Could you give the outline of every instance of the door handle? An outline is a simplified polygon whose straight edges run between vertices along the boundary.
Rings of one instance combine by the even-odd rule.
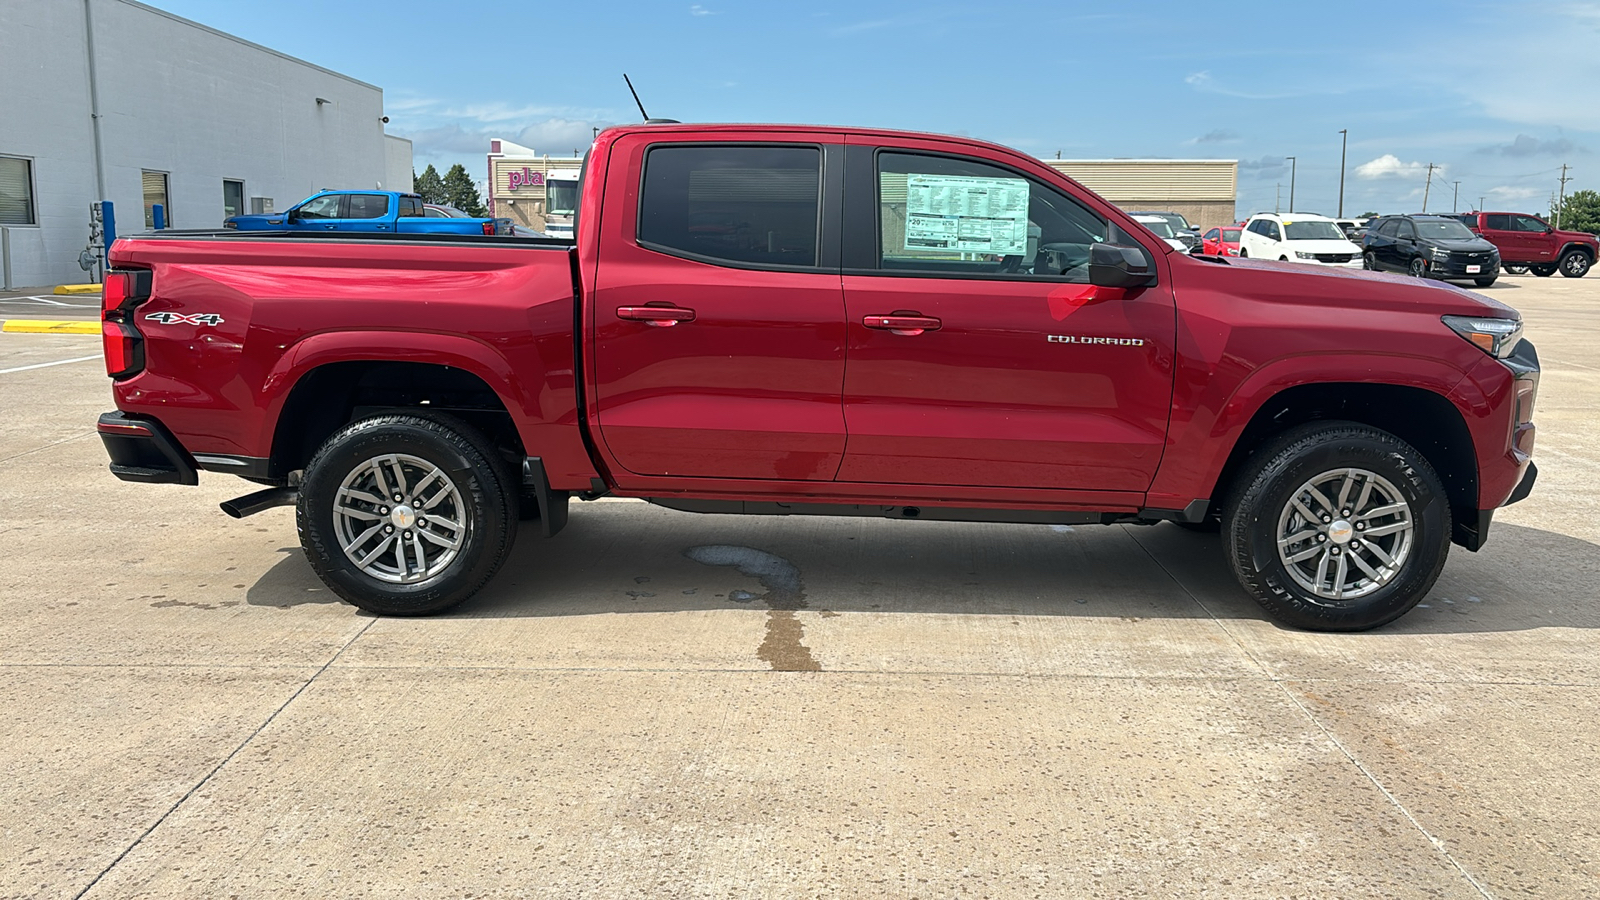
[[[693,322],[697,316],[693,309],[665,306],[641,306],[639,307],[620,307],[616,309],[616,314],[620,319],[643,322],[647,325],[655,327],[673,327],[679,322]]]
[[[327,230],[336,230],[336,225],[331,224],[327,224],[323,226]]]
[[[939,318],[910,314],[891,314],[887,315],[866,315],[861,322],[865,327],[880,330],[887,330],[896,335],[909,336],[916,336],[928,331],[937,331],[943,326]]]

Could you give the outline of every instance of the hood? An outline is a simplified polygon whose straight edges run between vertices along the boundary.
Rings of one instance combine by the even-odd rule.
[[[1481,237],[1468,240],[1425,240],[1424,242],[1439,248],[1454,252],[1473,253],[1489,252],[1496,249],[1493,244]]]
[[[1418,279],[1405,275],[1368,271],[1359,269],[1315,266],[1247,258],[1226,257],[1226,263],[1200,263],[1230,269],[1247,278],[1268,272],[1287,279],[1282,286],[1272,285],[1271,292],[1289,298],[1333,300],[1352,309],[1391,309],[1447,315],[1470,315],[1521,319],[1520,313],[1511,307],[1485,295],[1441,281]]]
[[[1563,241],[1576,241],[1586,243],[1593,245],[1600,241],[1600,236],[1591,233],[1572,231],[1558,229],[1553,232],[1553,236]]]

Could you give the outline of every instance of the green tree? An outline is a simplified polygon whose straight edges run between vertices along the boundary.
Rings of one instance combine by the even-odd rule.
[[[1559,215],[1560,228],[1565,229],[1600,234],[1600,194],[1593,190],[1580,190],[1566,197],[1560,208]]]
[[[414,177],[414,191],[419,194],[425,203],[442,204],[449,202],[447,192],[443,181],[433,165],[429,164],[420,176]]]
[[[1379,216],[1379,213],[1371,211],[1360,213],[1360,218],[1368,219],[1373,218]]]
[[[458,163],[452,166],[443,178],[443,187],[449,204],[475,217],[487,216],[487,212],[483,205],[481,197],[475,184],[462,165]]]

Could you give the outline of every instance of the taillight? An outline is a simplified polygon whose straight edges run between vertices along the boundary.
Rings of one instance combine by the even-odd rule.
[[[103,281],[102,318],[103,351],[107,374],[114,378],[123,378],[136,374],[144,367],[143,339],[134,323],[133,309],[150,296],[151,272],[144,270],[122,270],[109,272]]]
[[[492,220],[482,223],[482,234],[491,236],[495,234],[495,224]]]

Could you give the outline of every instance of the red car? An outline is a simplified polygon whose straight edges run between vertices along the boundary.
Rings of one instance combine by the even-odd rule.
[[[1503,268],[1513,271],[1531,270],[1536,276],[1547,277],[1558,271],[1566,277],[1584,277],[1600,256],[1600,239],[1591,233],[1559,230],[1539,217],[1526,214],[1498,212],[1475,212],[1451,215],[1498,248]]]
[[[199,470],[239,475],[265,488],[224,505],[233,516],[291,503],[310,565],[338,596],[377,614],[416,615],[442,611],[474,595],[510,554],[520,514],[548,536],[566,525],[570,498],[632,497],[686,512],[1058,524],[1179,524],[1222,531],[1221,550],[1240,583],[1273,617],[1299,627],[1342,631],[1375,627],[1405,614],[1435,583],[1452,542],[1477,550],[1496,510],[1531,491],[1538,360],[1515,309],[1442,283],[1178,252],[1102,198],[1029,155],[972,139],[888,131],[795,126],[645,124],[602,132],[587,157],[575,241],[449,236],[157,232],[117,240],[104,289],[104,353],[117,408],[97,425],[119,479],[195,485]]]
[[[1210,229],[1202,235],[1202,250],[1204,255],[1229,256],[1237,257],[1239,253],[1241,226],[1235,225]]]

